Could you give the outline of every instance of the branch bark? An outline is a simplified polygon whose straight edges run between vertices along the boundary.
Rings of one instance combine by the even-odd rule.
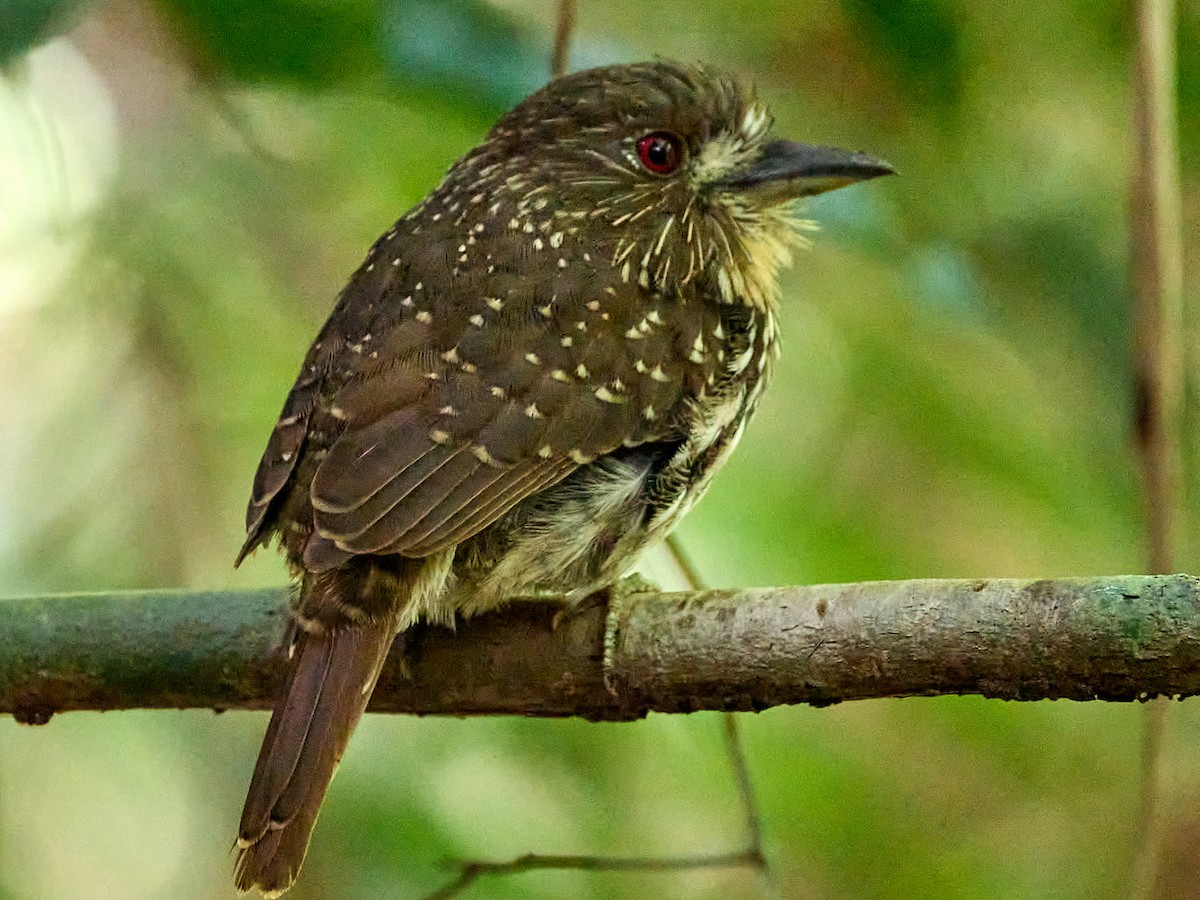
[[[876,697],[961,694],[1028,700],[1047,698],[1134,700],[1161,694],[1182,697],[1200,693],[1200,579],[1178,575],[1045,580],[910,581],[666,594],[617,592],[611,605],[582,608],[553,626],[559,605],[522,600],[460,625],[457,632],[435,627],[417,628],[404,638],[408,675],[395,652],[371,700],[375,711],[457,715],[581,716],[595,720],[632,720],[652,711],[757,710],[784,703],[824,704]],[[0,712],[36,724],[61,711],[145,708],[269,709],[283,673],[279,649],[288,621],[285,589],[235,592],[140,592],[19,598],[0,601]]]

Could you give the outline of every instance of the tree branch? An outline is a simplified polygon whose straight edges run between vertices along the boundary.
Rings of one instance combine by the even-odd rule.
[[[874,697],[961,694],[1028,700],[1047,698],[1131,700],[1162,694],[1182,697],[1200,693],[1200,579],[1179,575],[1047,580],[914,581],[665,594],[616,592],[611,606],[582,608],[553,627],[557,604],[524,601],[461,624],[456,633],[435,626],[415,629],[405,637],[409,676],[395,653],[371,700],[374,711],[461,715],[581,716],[595,720],[629,720],[653,711],[755,710],[786,703],[823,704]],[[277,651],[287,625],[286,593],[283,589],[236,592],[141,592],[20,598],[0,601],[0,711],[35,724],[60,711],[144,708],[266,709],[273,703],[283,668]]]

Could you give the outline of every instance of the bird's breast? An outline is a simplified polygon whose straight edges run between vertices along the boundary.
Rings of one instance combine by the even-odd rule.
[[[720,335],[719,345],[713,349],[704,384],[683,405],[685,438],[649,485],[650,527],[655,537],[665,535],[707,490],[713,476],[726,462],[739,442],[769,380],[778,345],[774,313],[768,308],[722,306],[717,308],[715,329]]]

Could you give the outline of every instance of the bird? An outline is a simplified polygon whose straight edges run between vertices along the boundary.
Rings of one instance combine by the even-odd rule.
[[[697,501],[734,448],[759,402],[778,354],[778,275],[805,230],[792,201],[893,172],[888,164],[862,153],[773,138],[773,118],[746,83],[712,66],[660,60],[587,69],[555,78],[501,116],[482,142],[452,165],[440,183],[374,243],[307,352],[255,474],[239,563],[258,546],[277,540],[295,582],[287,676],[256,763],[237,834],[236,887],[278,897],[296,880],[331,779],[397,636],[419,622],[442,624],[498,607],[511,597],[555,596],[575,604],[609,587]]]

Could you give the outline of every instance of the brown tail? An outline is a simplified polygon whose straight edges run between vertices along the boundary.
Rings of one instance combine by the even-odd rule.
[[[256,765],[240,822],[235,878],[238,891],[260,890],[267,897],[279,896],[292,884],[303,862],[319,809],[349,738],[364,711],[395,634],[392,619],[345,627],[323,634],[300,633],[293,649],[293,661],[281,703],[274,710]]]

